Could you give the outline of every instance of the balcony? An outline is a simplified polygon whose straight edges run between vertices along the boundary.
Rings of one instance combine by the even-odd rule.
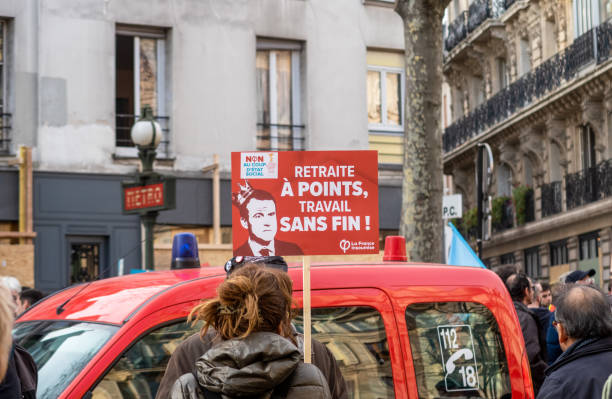
[[[612,160],[606,160],[594,167],[588,168],[576,173],[566,175],[566,202],[568,210],[607,198],[612,196]]]
[[[139,115],[129,114],[116,114],[116,147],[134,147],[134,144],[131,139],[131,129],[134,124],[140,117]],[[162,129],[162,133],[163,135],[157,150],[159,157],[157,158],[170,158],[169,137],[169,116],[154,116],[155,121],[159,123]]]
[[[505,9],[503,0],[476,0],[470,5],[468,10],[461,13],[455,20],[450,23],[445,40],[445,50],[450,51],[469,35],[468,34],[473,32],[489,18],[497,18],[502,15]]]
[[[550,183],[541,185],[541,201],[542,217],[545,217],[560,213],[562,212],[562,181],[555,181]]]
[[[553,92],[574,79],[579,71],[588,64],[594,62],[601,63],[609,59],[612,48],[612,24],[606,22],[594,29],[597,40],[596,47],[593,42],[594,38],[593,30],[587,32],[575,40],[573,44],[541,64],[535,69],[524,75],[507,87],[501,90],[466,116],[446,128],[443,137],[443,148],[445,152],[450,152],[472,138],[478,135],[490,127],[507,119],[520,110],[533,103],[547,94]]]
[[[468,30],[467,27],[467,16],[468,12],[464,11],[453,21],[449,24],[447,34],[445,39],[444,44],[446,51],[450,51],[459,43],[467,37]]]
[[[11,134],[11,123],[12,115],[8,113],[2,113],[0,116],[0,155],[9,155],[11,152],[11,143],[12,139]]]

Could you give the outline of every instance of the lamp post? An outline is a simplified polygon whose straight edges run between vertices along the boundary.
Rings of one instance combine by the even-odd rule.
[[[150,106],[146,105],[142,110],[142,114],[139,120],[135,123],[131,129],[131,139],[138,148],[138,156],[142,166],[137,176],[139,184],[144,186],[148,183],[159,179],[159,175],[153,171],[153,164],[156,157],[156,149],[161,140],[162,130],[160,126],[153,118],[153,112]],[[157,210],[148,210],[140,213],[141,221],[144,227],[145,233],[145,268],[151,271],[154,267],[153,230],[156,219],[159,213]]]

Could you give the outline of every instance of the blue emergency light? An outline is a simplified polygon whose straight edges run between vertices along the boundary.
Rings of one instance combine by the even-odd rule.
[[[200,262],[199,257],[197,240],[194,234],[190,233],[180,233],[175,235],[173,239],[171,269],[198,268],[200,267]]]

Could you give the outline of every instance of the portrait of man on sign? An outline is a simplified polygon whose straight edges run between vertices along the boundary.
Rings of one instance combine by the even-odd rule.
[[[232,202],[239,210],[241,226],[248,231],[249,237],[243,244],[234,251],[234,255],[251,256],[296,255],[302,255],[303,252],[299,246],[293,243],[278,240],[275,238],[278,229],[276,200],[269,192],[255,189],[246,181],[242,184],[238,183],[238,192],[232,193]]]

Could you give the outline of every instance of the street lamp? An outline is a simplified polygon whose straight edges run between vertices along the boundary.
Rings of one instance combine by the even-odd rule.
[[[159,124],[154,120],[152,108],[147,105],[142,109],[141,118],[135,123],[131,129],[131,139],[138,148],[138,154],[142,167],[137,177],[140,185],[144,186],[148,183],[159,178],[159,175],[153,171],[153,164],[156,157],[156,149],[161,140],[162,130]],[[159,213],[157,210],[148,210],[141,213],[141,221],[144,226],[145,234],[145,268],[151,271],[154,267],[153,230],[156,219]]]

